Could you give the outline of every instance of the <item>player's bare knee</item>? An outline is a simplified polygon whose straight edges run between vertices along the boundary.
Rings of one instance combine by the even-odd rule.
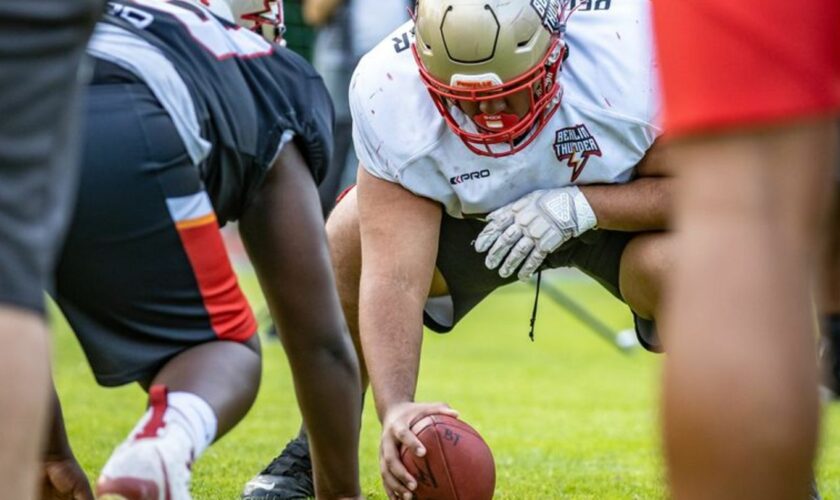
[[[352,189],[341,199],[330,214],[326,222],[326,232],[331,245],[335,244],[342,245],[349,241],[359,241],[358,209],[356,199],[356,190]]]
[[[361,259],[361,249],[357,208],[355,190],[351,190],[336,206],[328,219],[326,225],[327,236],[339,291],[347,283],[357,282],[351,286],[356,289],[360,271]]]
[[[229,381],[231,387],[237,387],[237,391],[241,397],[249,401],[248,406],[253,403],[262,380],[262,359],[259,336],[255,334],[245,342],[237,342],[225,341],[219,342],[221,348],[214,352],[215,359],[225,361],[226,368],[218,368],[219,380]],[[203,368],[200,372],[205,372],[207,368]]]
[[[650,233],[637,236],[630,241],[625,249],[621,259],[619,285],[622,296],[627,304],[640,316],[647,319],[655,319],[659,305],[666,274],[671,267],[673,260],[669,251],[671,238],[667,233]]]
[[[329,239],[341,237],[345,233],[352,230],[353,226],[358,227],[358,219],[356,202],[355,189],[352,190],[340,200],[329,215],[326,222],[326,230]]]

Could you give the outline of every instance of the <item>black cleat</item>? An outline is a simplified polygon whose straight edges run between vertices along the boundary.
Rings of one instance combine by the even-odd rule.
[[[811,489],[810,493],[809,500],[822,500],[822,498],[818,490],[817,485],[815,480],[812,480],[811,485]]]
[[[840,315],[836,314],[830,314],[823,319],[822,340],[820,344],[819,357],[819,361],[823,377],[823,386],[829,391],[824,391],[827,400],[836,400],[840,399]]]
[[[245,485],[241,498],[243,500],[292,500],[309,498],[315,496],[309,448],[306,436],[302,435],[290,441],[279,455],[273,459],[267,467]]]

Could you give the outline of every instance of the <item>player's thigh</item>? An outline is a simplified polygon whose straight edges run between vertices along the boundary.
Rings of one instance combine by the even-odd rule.
[[[486,222],[474,219],[456,219],[444,213],[442,217],[435,271],[431,284],[430,297],[427,301],[424,312],[424,325],[437,333],[447,333],[477,305],[497,288],[518,281],[515,275],[503,279],[496,270],[485,267],[485,255],[475,251],[472,243],[483,228]]]
[[[837,28],[840,17],[840,4],[835,0],[818,0],[804,4],[792,14],[790,1],[784,0],[701,0],[683,1],[657,0],[654,9],[663,84],[666,129],[672,134],[694,133],[732,127],[744,127],[836,112],[840,106],[840,32]]]
[[[58,266],[56,299],[77,334],[99,382],[108,386],[148,378],[172,357],[196,345],[218,339],[245,342],[257,331],[251,310],[241,292],[226,253],[210,201],[171,119],[143,84],[116,84],[91,86],[87,94],[86,129],[77,207]]]
[[[646,349],[653,352],[661,352],[663,349],[658,337],[656,324],[652,317],[645,317],[635,310],[641,304],[634,304],[632,299],[625,298],[622,282],[624,278],[622,269],[629,244],[638,237],[638,233],[603,230],[589,231],[565,244],[556,252],[546,259],[550,267],[574,267],[591,277],[614,296],[629,305],[633,317],[635,330],[640,343]]]
[[[673,238],[671,234],[663,232],[639,234],[629,241],[621,257],[619,284],[621,294],[625,301],[638,316],[647,319],[653,319],[656,315],[663,296],[663,288],[667,275],[673,267]]]
[[[473,242],[485,225],[482,221],[471,219],[456,219],[444,214],[442,220],[438,254],[436,264],[448,295],[432,298],[427,302],[425,312],[425,325],[431,329],[442,333],[448,331],[462,318],[486,297],[498,288],[518,281],[515,274],[503,279],[496,270],[488,269],[485,264],[485,255],[474,251]],[[571,240],[547,257],[541,269],[575,267],[590,276],[616,297],[623,300],[619,288],[619,273],[621,257],[629,240],[634,236],[630,233],[611,231],[590,231],[578,238]]]

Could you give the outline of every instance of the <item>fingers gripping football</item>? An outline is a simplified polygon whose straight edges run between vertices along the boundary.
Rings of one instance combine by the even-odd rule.
[[[380,446],[380,471],[384,487],[389,497],[410,500],[413,496],[412,491],[417,488],[417,481],[406,469],[400,458],[400,448],[405,447],[411,450],[410,452],[417,456],[425,456],[426,450],[419,438],[411,431],[411,425],[426,416],[433,414],[442,414],[457,417],[459,413],[443,403],[422,403],[406,402],[399,404],[388,410],[384,418]]]
[[[526,280],[539,268],[546,256],[558,249],[565,242],[595,227],[597,222],[593,211],[582,192],[575,185],[562,188],[535,191],[491,213],[488,223],[475,240],[475,249],[479,252],[488,252],[484,264],[490,269],[499,268],[499,275],[507,279],[521,265],[518,275],[519,279]]]

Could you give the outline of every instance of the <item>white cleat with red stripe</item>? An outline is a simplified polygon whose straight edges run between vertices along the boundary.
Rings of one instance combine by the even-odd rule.
[[[193,457],[192,444],[186,432],[176,426],[167,426],[164,417],[167,405],[165,386],[153,386],[150,391],[151,416],[139,432],[130,437],[115,450],[104,467],[96,484],[96,498],[100,500],[190,500],[189,486]]]

